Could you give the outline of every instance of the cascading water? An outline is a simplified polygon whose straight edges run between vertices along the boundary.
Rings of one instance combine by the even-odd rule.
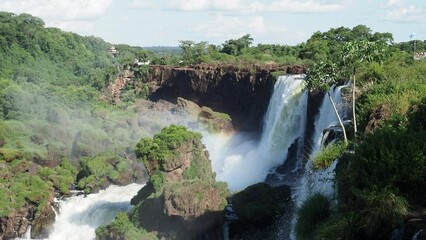
[[[306,119],[307,93],[302,90],[306,87],[303,79],[304,75],[288,75],[279,77],[275,84],[274,89],[267,112],[264,119],[264,127],[260,142],[252,136],[242,133],[226,138],[218,136],[206,136],[203,138],[211,157],[213,168],[217,175],[217,180],[227,182],[231,191],[241,190],[250,185],[255,183],[264,181],[270,170],[280,165],[285,161],[289,147],[297,138],[303,134]]]
[[[313,193],[320,193],[331,198],[334,193],[333,187],[334,171],[336,164],[335,162],[328,168],[324,170],[312,171],[312,161],[309,160],[305,168],[305,173],[301,179],[299,186],[294,191],[295,196],[294,197],[297,206],[300,206],[303,201],[310,195]],[[324,129],[339,125],[338,120],[330,100],[326,97],[325,97],[315,120],[315,130],[312,139],[313,146],[310,156],[315,156],[321,148],[324,135]],[[345,85],[343,86],[334,86],[330,89],[329,93],[335,102],[339,114],[341,118],[345,117],[346,110],[343,104],[342,93],[342,89],[348,86]]]
[[[49,239],[54,240],[62,239],[63,240],[72,240],[95,239],[95,231],[96,227],[110,223],[114,218],[118,212],[127,211],[131,208],[130,202],[131,198],[136,195],[143,185],[137,184],[131,184],[123,187],[115,186],[111,186],[104,190],[102,190],[98,193],[85,196],[81,195],[68,198],[64,201],[60,202],[60,210],[55,222],[53,232],[49,235]]]
[[[331,199],[335,196],[334,186],[334,170],[337,164],[335,160],[327,169],[314,171],[312,169],[312,156],[318,153],[322,146],[324,137],[324,129],[339,125],[338,119],[334,111],[331,101],[326,97],[325,97],[319,110],[319,112],[315,119],[315,130],[311,140],[313,144],[308,163],[306,164],[304,173],[297,185],[293,186],[293,199],[297,207],[300,207],[307,197],[315,193],[319,193]],[[343,88],[347,87],[347,85],[342,86],[334,86],[328,91],[335,103],[337,111],[342,119],[346,116],[346,110],[343,104],[342,93]],[[296,212],[292,218],[290,239],[295,239],[294,227],[297,219]]]

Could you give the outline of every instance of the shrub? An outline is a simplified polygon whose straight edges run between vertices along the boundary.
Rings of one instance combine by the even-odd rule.
[[[96,240],[103,239],[116,239],[137,240],[152,240],[159,239],[152,233],[147,233],[144,229],[136,228],[133,224],[129,219],[127,213],[118,213],[113,222],[107,226],[101,226],[96,229]]]
[[[331,210],[330,209],[330,203],[328,199],[324,196],[318,193],[311,196],[305,201],[297,212],[298,215],[295,229],[296,233],[297,239],[308,239],[313,236],[314,232],[318,226],[326,220],[330,215]]]
[[[331,164],[334,161],[341,156],[344,151],[345,151],[347,144],[343,142],[338,143],[330,145],[324,148],[314,156],[313,163],[313,168],[316,170],[328,168]]]

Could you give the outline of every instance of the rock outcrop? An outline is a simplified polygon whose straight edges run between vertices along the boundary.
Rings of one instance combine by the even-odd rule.
[[[135,150],[137,157],[143,161],[151,179],[130,202],[136,206],[130,211],[128,219],[131,219],[134,226],[150,234],[154,234],[161,239],[222,239],[223,210],[226,205],[226,198],[229,194],[225,183],[219,183],[215,181],[215,175],[212,170],[208,155],[202,143],[200,134],[188,131],[183,127],[173,125],[164,129],[152,139],[144,138],[138,143]],[[98,230],[98,239],[109,239],[109,236],[116,236],[125,237],[126,233],[113,228],[115,222]]]
[[[47,238],[55,220],[55,214],[52,208],[53,203],[53,195],[49,199],[47,204],[38,211],[36,206],[26,202],[24,206],[17,210],[14,210],[6,216],[0,218],[0,240],[7,239],[12,239],[24,236],[28,230],[28,226],[32,226],[30,236],[31,234],[31,238],[38,239]]]
[[[177,100],[178,109],[188,114],[193,118],[198,120],[198,122],[202,124],[206,129],[212,132],[220,132],[229,133],[233,132],[233,128],[232,121],[229,115],[213,111],[211,108],[205,106],[201,107],[191,101],[178,97]]]
[[[147,177],[144,173],[143,166],[130,157],[124,157],[111,152],[103,152],[105,153],[99,154],[92,158],[82,158],[80,162],[81,167],[79,172],[77,175],[77,187],[87,193],[94,193],[107,187],[112,184],[123,186],[134,182],[139,183],[146,182]]]
[[[278,187],[272,187],[265,183],[259,183],[248,187],[242,191],[235,194],[232,198],[232,208],[235,212],[237,218],[230,223],[230,239],[273,239],[278,229],[274,229],[274,223],[277,223],[284,214],[291,211],[291,191],[290,187],[285,185]]]

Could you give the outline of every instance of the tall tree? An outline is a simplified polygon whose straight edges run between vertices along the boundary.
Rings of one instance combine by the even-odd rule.
[[[308,70],[305,80],[307,83],[307,87],[309,91],[318,91],[327,93],[328,97],[332,104],[335,113],[340,125],[342,129],[343,134],[345,143],[349,142],[348,141],[345,127],[337,110],[334,100],[329,92],[330,86],[337,83],[339,75],[339,73],[337,65],[333,63],[325,63],[321,61],[316,63],[311,67]]]
[[[250,34],[247,34],[238,39],[232,39],[228,40],[222,45],[222,49],[221,52],[224,53],[231,55],[237,56],[242,54],[243,49],[249,48],[252,43],[253,39],[253,38],[250,37]]]
[[[355,41],[345,43],[343,47],[342,55],[342,59],[341,63],[346,71],[351,77],[352,81],[352,109],[354,129],[354,133],[357,134],[357,126],[355,104],[356,106],[356,71],[360,64],[364,62],[381,62],[385,56],[386,48],[386,42],[382,41],[355,40]]]

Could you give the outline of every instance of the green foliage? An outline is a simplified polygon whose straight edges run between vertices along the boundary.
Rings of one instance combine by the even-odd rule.
[[[393,58],[387,61],[383,66],[383,74],[380,78],[383,80],[379,82],[371,82],[372,78],[367,78],[363,80],[368,89],[359,96],[357,102],[357,118],[360,119],[360,129],[366,128],[370,116],[376,109],[381,108],[385,111],[382,113],[389,118],[381,120],[388,120],[393,118],[395,121],[387,123],[397,127],[406,128],[405,123],[398,120],[403,116],[407,116],[412,106],[420,103],[426,94],[426,63],[422,62],[416,62],[412,64],[406,64],[403,59]],[[364,73],[364,76],[368,75],[368,73]],[[365,69],[361,71],[367,71]]]
[[[308,69],[305,79],[307,83],[307,88],[311,91],[315,91],[328,92],[330,86],[336,83],[339,79],[339,72],[338,68],[336,64],[329,64],[321,61],[316,63]]]
[[[329,63],[333,62],[337,63],[341,61],[343,46],[349,42],[359,42],[363,41],[374,42],[389,43],[393,40],[392,33],[372,33],[371,29],[363,25],[358,25],[350,29],[345,27],[333,28],[326,32],[316,32],[307,40],[306,44],[301,44],[299,56],[302,59],[310,59],[315,62],[322,61]]]
[[[161,130],[161,132],[155,135],[152,140],[148,138],[144,138],[137,144],[135,149],[135,153],[138,158],[142,160],[146,167],[150,176],[154,175],[154,171],[158,170],[160,171],[164,171],[165,166],[171,161],[173,160],[173,156],[175,155],[174,150],[183,143],[187,142],[201,139],[201,134],[189,131],[185,127],[174,125],[170,125],[170,126]]]
[[[113,153],[105,152],[106,153],[99,154],[92,158],[82,157],[80,163],[81,169],[77,176],[78,186],[80,189],[84,189],[89,192],[96,188],[106,185],[109,181],[113,183],[120,183],[119,179],[131,171],[130,166],[129,160],[117,155]]]
[[[151,175],[150,180],[152,183],[154,189],[157,193],[161,192],[164,184],[166,182],[165,177],[165,173],[163,172],[158,171]]]
[[[0,164],[1,168],[0,173],[0,200],[0,216],[6,216],[14,210],[19,209],[28,201],[36,205],[37,207],[36,212],[40,211],[47,204],[47,200],[50,194],[52,183],[48,181],[43,180],[41,171],[35,164],[24,160],[15,160],[8,164],[0,160]],[[31,173],[28,171],[30,170],[34,171]]]
[[[154,240],[159,239],[152,233],[147,233],[144,229],[136,228],[133,224],[129,219],[128,215],[125,213],[118,213],[113,222],[107,226],[101,226],[96,229],[96,240],[107,239],[112,239],[135,240]]]
[[[339,142],[341,143],[334,144],[327,146],[324,148],[314,156],[313,161],[313,168],[316,170],[328,168],[331,164],[333,162],[341,156],[345,150],[347,146],[348,145],[343,142]]]
[[[397,195],[392,191],[386,188],[381,190],[376,189],[369,191],[364,191],[357,194],[360,209],[364,210],[358,213],[360,215],[358,224],[363,228],[367,235],[372,236],[376,235],[385,229],[391,229],[396,227],[403,222],[404,218],[408,211],[408,205],[406,199]]]
[[[196,42],[185,40],[187,41],[179,41],[180,43],[179,48],[180,46],[181,50],[182,60],[184,64],[192,64],[201,63],[203,57],[207,52],[207,42],[203,42],[195,43]]]
[[[298,210],[298,215],[295,229],[296,233],[297,239],[310,239],[313,235],[317,227],[329,217],[331,212],[330,205],[330,201],[324,196],[320,194],[314,194],[307,199]]]
[[[377,129],[374,133],[367,136],[362,143],[357,146],[353,155],[347,155],[351,163],[351,167],[345,175],[346,180],[348,185],[361,189],[376,189],[374,188],[384,189],[388,188],[397,190],[396,192],[405,196],[412,202],[417,202],[425,204],[424,200],[426,197],[421,189],[426,188],[426,157],[424,153],[426,152],[426,135],[422,132],[406,132],[399,130],[395,130],[392,128],[384,128],[382,129]]]
[[[1,105],[0,114],[0,119],[10,119],[15,118],[19,115],[18,110],[16,104],[17,98],[16,100],[16,95],[20,93],[20,87],[14,82],[9,80],[1,79],[0,77],[0,107]]]
[[[46,181],[49,181],[53,183],[53,187],[59,191],[64,194],[69,194],[70,189],[75,182],[77,173],[77,168],[71,164],[68,158],[62,158],[60,165],[54,168],[50,168],[46,167],[41,168],[38,173],[41,178]]]
[[[222,46],[221,52],[224,53],[231,55],[237,56],[242,54],[243,50],[248,49],[251,44],[253,40],[253,38],[251,38],[249,34],[247,34],[238,39],[231,39],[226,41]]]

